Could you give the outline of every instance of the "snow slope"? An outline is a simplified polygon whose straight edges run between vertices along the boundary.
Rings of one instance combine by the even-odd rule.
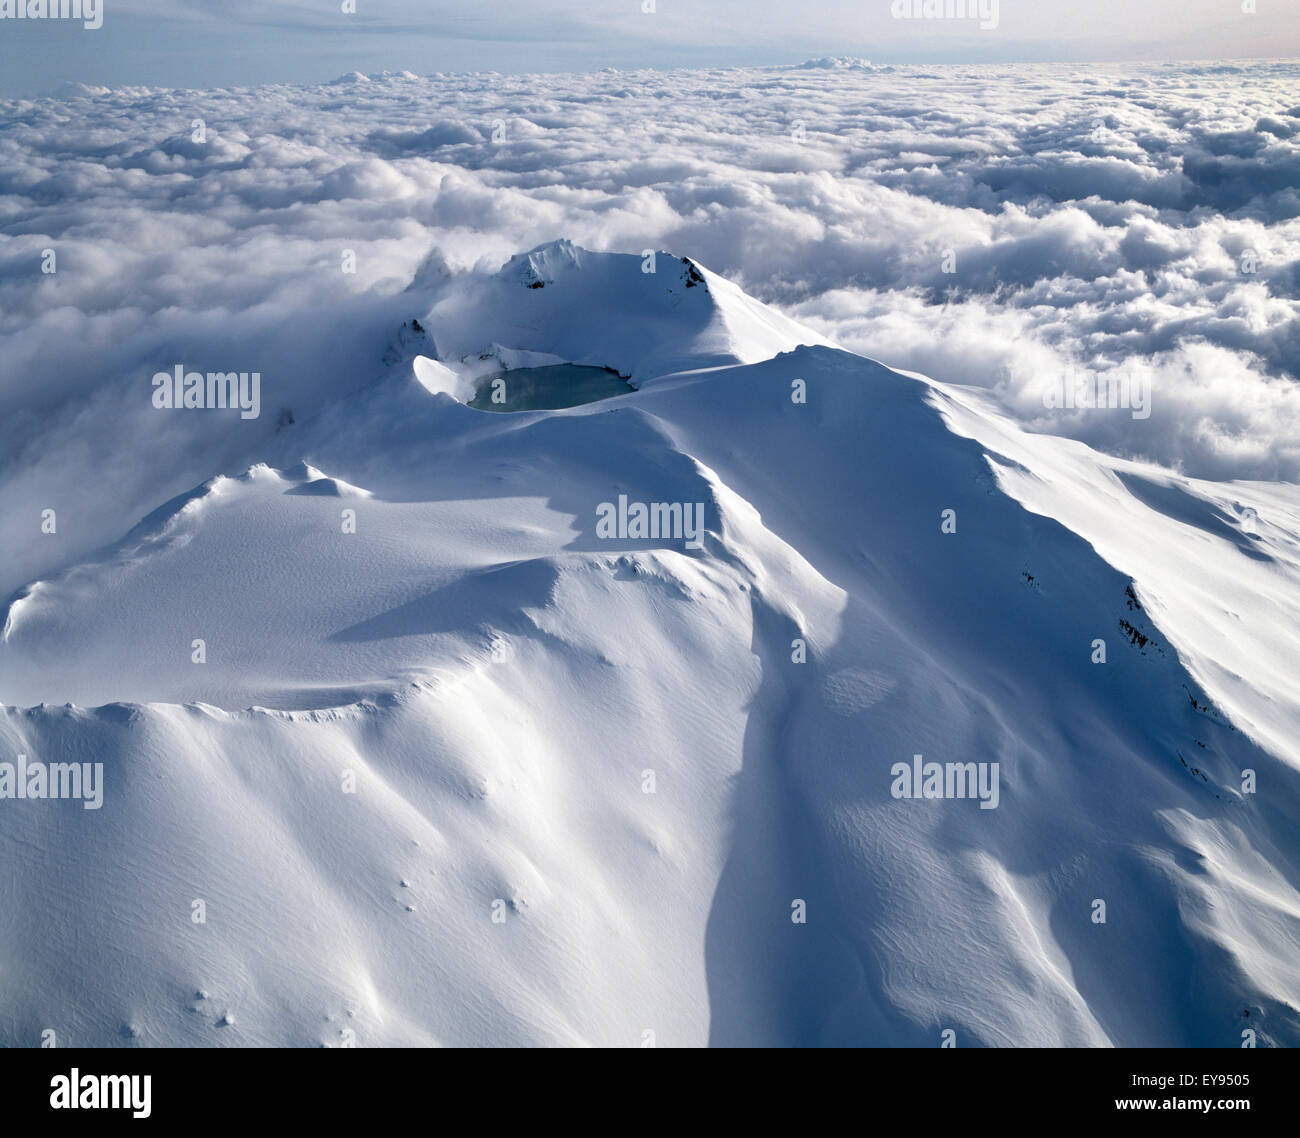
[[[1291,664],[1300,627],[1300,501],[1290,485],[1210,485],[1019,430],[969,390],[912,376],[837,349],[687,259],[588,253],[563,241],[512,259],[500,272],[451,276],[432,258],[412,283],[413,316],[376,383],[320,403],[248,465],[164,504],[108,550],[22,590],[6,605],[0,652],[0,754],[105,763],[105,803],[0,801],[0,1044],[34,1045],[47,1027],[69,1045],[561,1044],[658,1045],[935,1045],[950,1028],[961,1045],[1238,1045],[1247,1029],[1264,1045],[1300,1042],[1299,688]],[[463,405],[471,376],[558,360],[618,369],[639,391],[567,410],[492,415]],[[894,798],[892,768],[917,754],[936,762],[998,763],[999,803]],[[602,537],[598,509],[619,499],[703,504],[706,539]]]

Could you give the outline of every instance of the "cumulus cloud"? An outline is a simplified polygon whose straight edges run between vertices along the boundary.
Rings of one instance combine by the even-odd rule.
[[[373,378],[386,335],[411,312],[407,284],[432,248],[455,270],[499,264],[516,252],[562,236],[596,250],[663,248],[693,257],[853,350],[944,380],[983,386],[1031,426],[1219,479],[1300,477],[1300,409],[1295,386],[1300,330],[1300,65],[880,68],[845,59],[806,68],[520,76],[353,75],[323,86],[200,91],[71,88],[58,98],[0,102],[0,538],[23,552],[11,575],[26,579],[51,555],[26,540],[33,508],[66,502],[76,540],[88,548],[120,533],[120,515],[140,514],[210,475],[212,450],[231,465],[260,460],[280,414],[307,415],[324,400]],[[262,371],[269,409],[254,431],[198,442],[211,425],[151,418],[139,395],[152,372],[178,363]],[[1074,373],[1136,372],[1151,377],[1152,415],[1049,409],[1042,392]],[[355,253],[356,273],[341,271],[345,249]],[[57,273],[42,273],[47,249],[57,256]]]

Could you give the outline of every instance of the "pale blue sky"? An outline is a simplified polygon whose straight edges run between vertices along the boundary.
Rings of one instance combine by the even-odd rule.
[[[0,20],[0,94],[31,94],[70,82],[202,87],[327,80],[345,72],[498,70],[511,72],[792,63],[815,55],[859,55],[884,63],[990,62],[1021,60],[1217,59],[1300,56],[1300,0],[1256,0],[1257,13],[1238,0],[998,0],[997,27],[981,30],[977,20],[893,19],[890,0],[654,0],[655,12],[645,13],[642,0],[355,0],[356,14],[344,14],[342,0],[102,0],[103,27],[93,32],[60,20]]]

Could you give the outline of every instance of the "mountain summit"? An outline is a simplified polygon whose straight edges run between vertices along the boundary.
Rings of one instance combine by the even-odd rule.
[[[102,762],[102,806],[0,800],[0,838],[14,871],[3,879],[4,1045],[29,1045],[51,1024],[68,1045],[119,1044],[124,1024],[150,1044],[644,1044],[798,1044],[963,1045],[1239,1045],[1300,1043],[1298,922],[1300,515],[1276,486],[1204,483],[1017,428],[971,390],[904,374],[837,348],[685,257],[594,253],[557,241],[482,273],[421,272],[418,355],[276,436],[278,452],[167,503],[103,554],[26,588],[8,604],[0,650],[0,758]],[[639,390],[560,410],[491,414],[466,405],[479,376],[561,364],[616,369]]]
[[[539,352],[576,364],[610,367],[639,385],[647,380],[690,370],[756,362],[803,345],[828,345],[823,337],[754,300],[730,282],[689,259],[649,250],[640,255],[591,252],[560,240],[512,258],[498,273],[442,278],[425,323],[445,356],[473,356],[496,345]]]

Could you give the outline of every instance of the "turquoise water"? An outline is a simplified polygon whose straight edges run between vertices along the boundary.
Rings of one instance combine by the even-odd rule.
[[[516,369],[486,377],[477,383],[474,398],[467,405],[481,410],[510,412],[569,407],[597,401],[634,390],[617,372],[604,368],[566,364]],[[494,380],[503,380],[504,402],[493,402]]]

